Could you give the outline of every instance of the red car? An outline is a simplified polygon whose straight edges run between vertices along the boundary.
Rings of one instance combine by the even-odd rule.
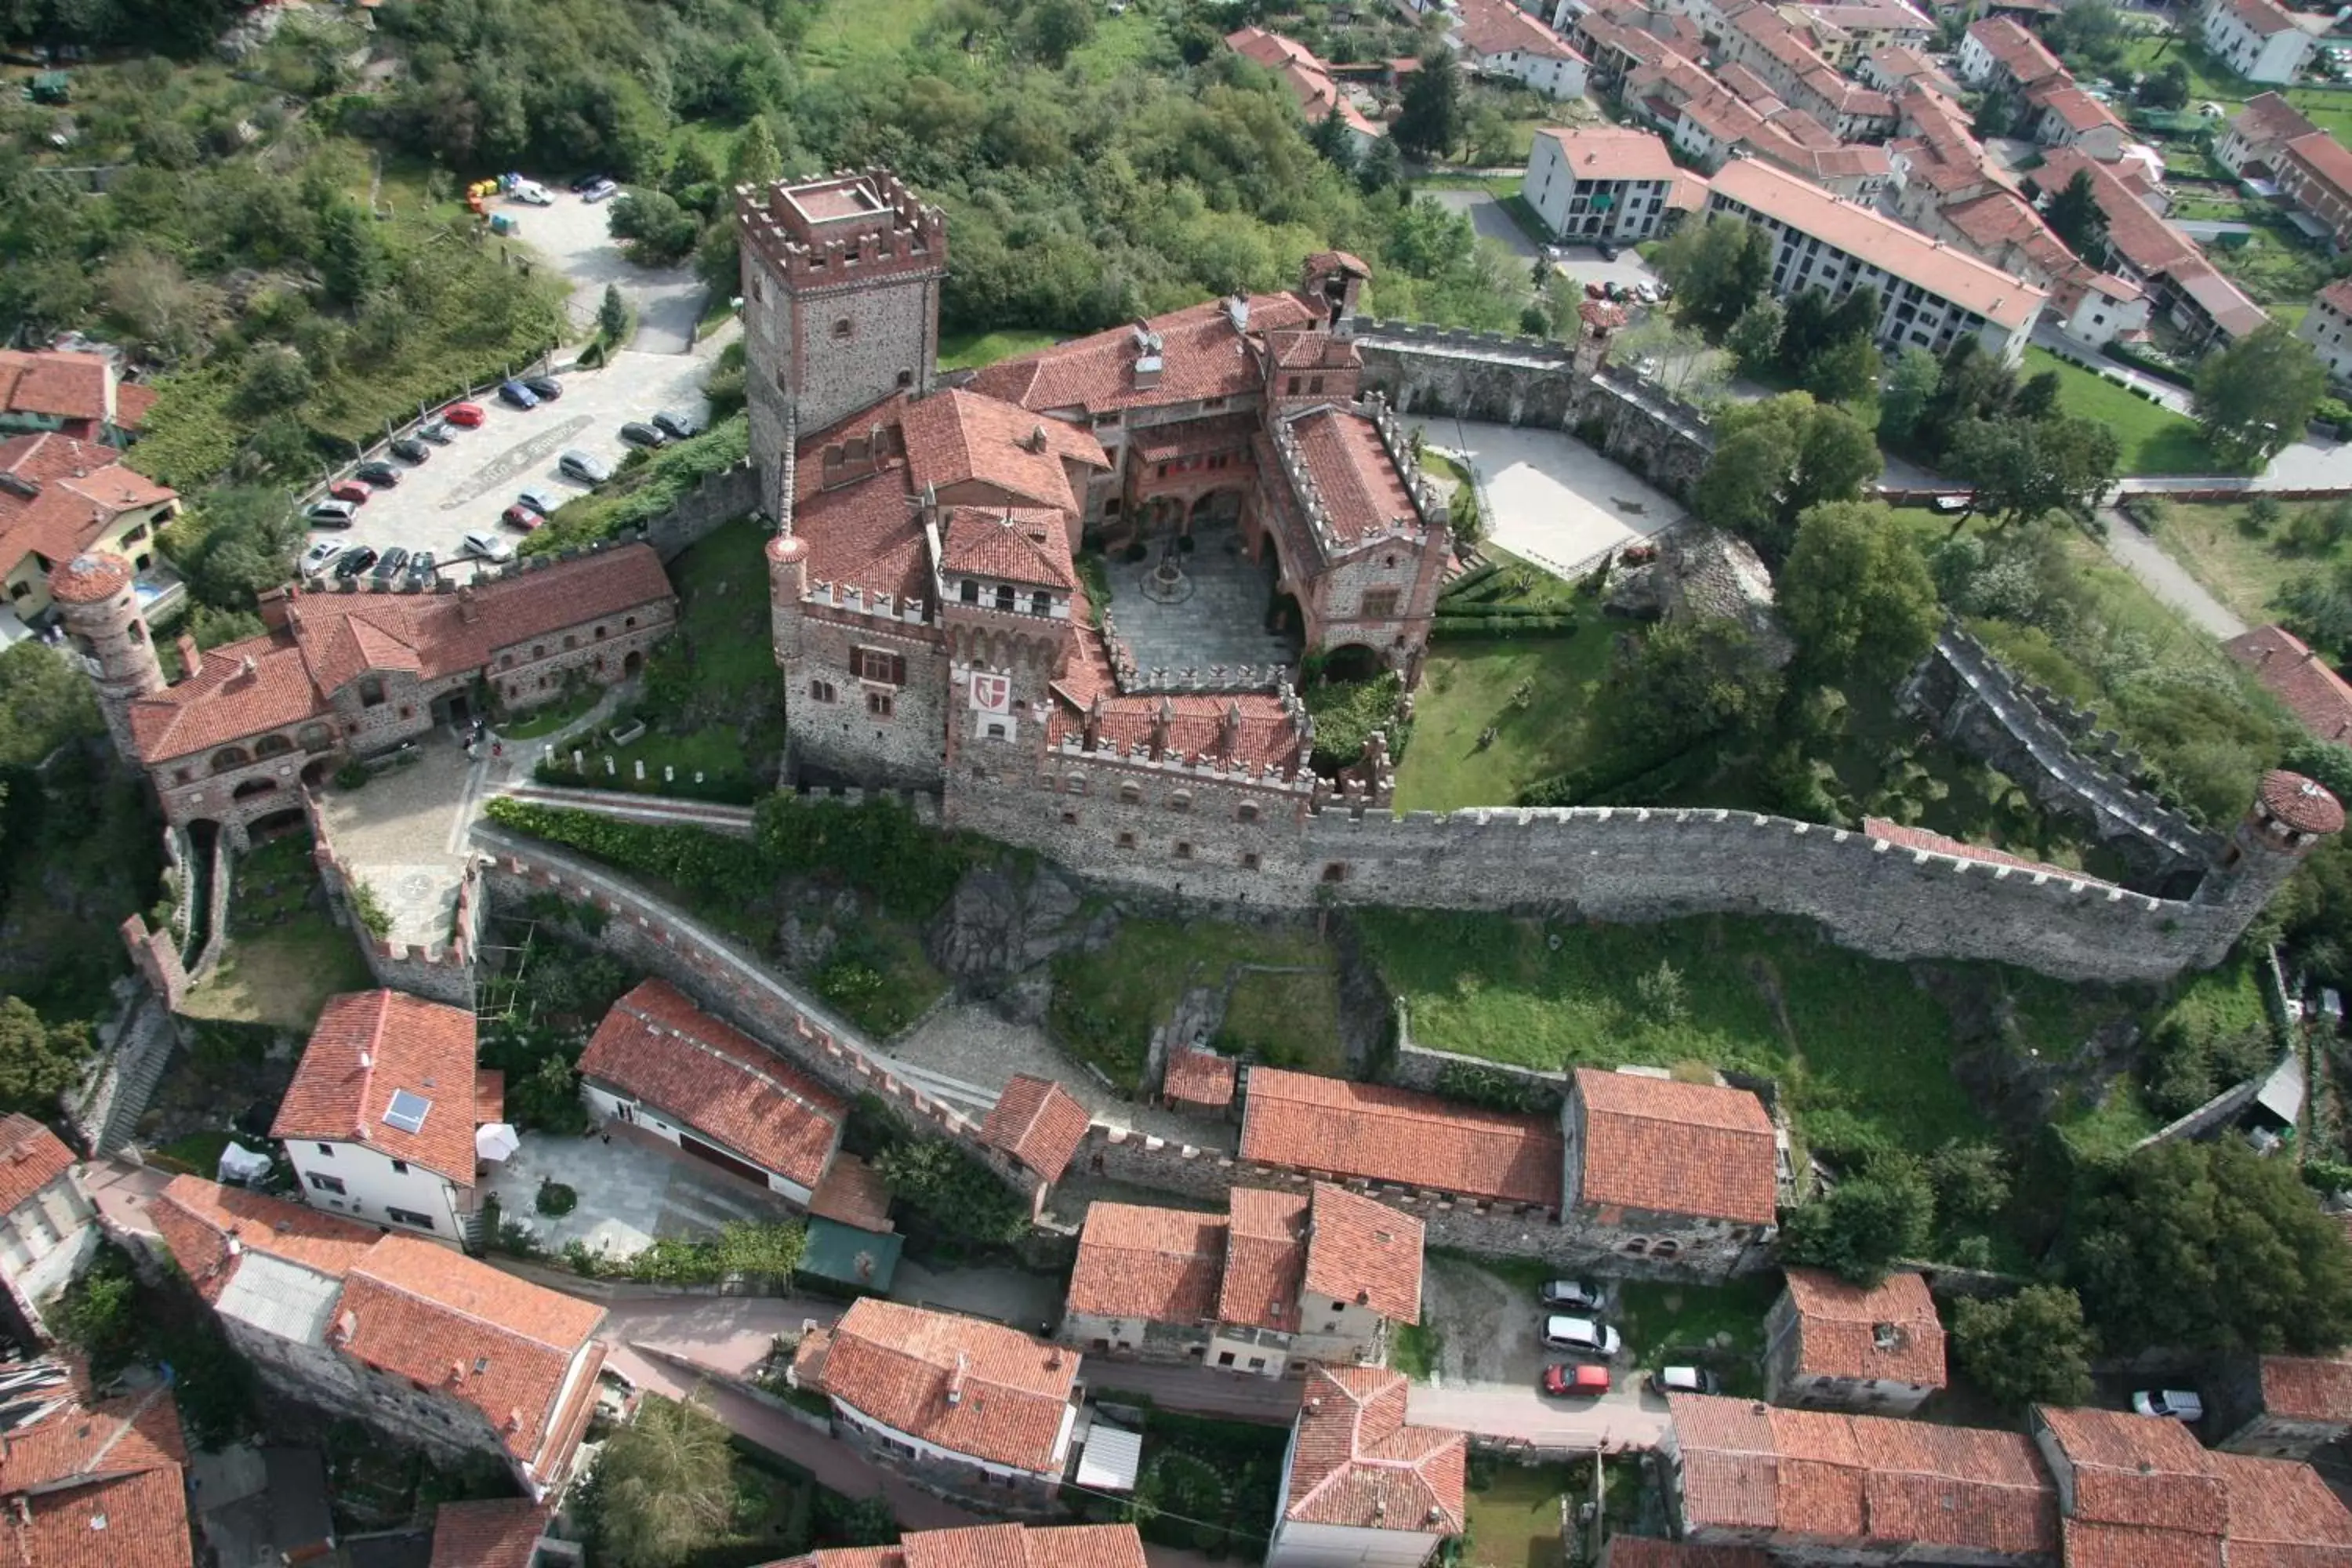
[[[508,506],[501,515],[501,521],[507,525],[525,532],[532,531],[543,525],[545,520],[539,514],[529,508],[519,504]]]
[[[351,480],[338,482],[331,486],[329,493],[331,498],[356,505],[364,504],[373,493],[368,486]]]
[[[452,425],[468,428],[480,426],[484,420],[484,411],[479,405],[461,402],[450,405],[442,411],[440,417]]]
[[[1541,1381],[1542,1392],[1550,1396],[1595,1396],[1607,1394],[1611,1385],[1610,1370],[1606,1365],[1554,1363],[1545,1369]]]

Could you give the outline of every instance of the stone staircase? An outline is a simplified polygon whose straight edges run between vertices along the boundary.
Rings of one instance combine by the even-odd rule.
[[[975,1120],[984,1119],[1000,1097],[1000,1091],[910,1064],[883,1054],[875,1059],[895,1078],[927,1097],[968,1113]]]
[[[163,999],[142,986],[114,1029],[109,1047],[70,1112],[76,1129],[96,1157],[106,1157],[128,1146],[178,1043],[177,1028]]]

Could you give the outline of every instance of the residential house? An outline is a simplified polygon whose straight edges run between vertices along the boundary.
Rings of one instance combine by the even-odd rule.
[[[835,1436],[882,1464],[904,1470],[929,1489],[982,1503],[995,1512],[1049,1511],[1055,1507],[1082,1400],[1076,1352],[996,1324],[867,1297],[857,1300],[833,1327],[803,1336],[790,1372],[794,1386],[817,1390],[832,1400]]]
[[[1556,237],[1570,241],[1632,243],[1655,237],[1669,216],[1678,210],[1671,200],[1675,184],[1692,177],[1677,168],[1663,140],[1648,132],[1606,126],[1588,129],[1549,128],[1536,132],[1521,193]]]
[[[1214,1323],[1229,1232],[1225,1215],[1097,1201],[1090,1204],[1079,1237],[1059,1338],[1097,1353],[1169,1361],[1204,1357]]]
[[[1855,1286],[1821,1269],[1789,1268],[1784,1289],[1766,1319],[1766,1398],[1776,1403],[1809,1407],[1841,1408],[1895,1415],[1909,1415],[1946,1381],[1946,1336],[1924,1278],[1916,1272],[1895,1272],[1872,1288]]]
[[[2015,187],[2006,170],[1989,157],[1971,132],[1967,115],[1952,99],[1916,86],[1898,96],[1898,137],[1887,144],[1895,214],[1908,224],[1927,230],[1938,208]]]
[[[540,1543],[547,1538],[552,1512],[549,1505],[524,1498],[439,1503],[434,1519],[430,1568],[540,1568]],[[575,1545],[564,1560],[577,1561]]]
[[[1853,200],[1874,202],[1888,182],[1890,164],[1886,149],[1864,144],[1846,145],[1806,112],[1783,103],[1762,79],[1744,67],[1728,64],[1714,76],[1689,61],[1672,55],[1656,65],[1641,67],[1627,79],[1627,92],[1640,112],[1668,133],[1686,162],[1711,172],[1737,153],[1746,153]],[[1685,170],[1679,173],[1666,200],[1676,210],[1698,210],[1706,202],[1706,183]]]
[[[1657,65],[1669,58],[1691,58],[1692,51],[1678,47],[1639,26],[1612,17],[1597,9],[1575,18],[1570,37],[1574,47],[1588,58],[1590,84],[1606,93],[1618,90],[1629,74],[1643,65]]]
[[[2315,37],[2273,0],[2205,0],[2199,19],[2199,33],[2207,49],[2236,74],[2253,81],[2273,84],[2291,83],[2303,72]]]
[[[2284,626],[2269,624],[2224,641],[2222,649],[2284,704],[2315,739],[2327,743],[2352,744],[2352,687],[2317,652]]]
[[[2208,1403],[2204,1431],[2218,1448],[2233,1453],[2287,1458],[2308,1458],[2320,1448],[2352,1435],[2352,1354],[2297,1356],[2241,1352],[2229,1357],[2205,1386]]]
[[[1929,90],[1955,99],[1959,93],[1958,84],[1937,64],[1915,47],[1888,44],[1870,50],[1855,68],[1856,75],[1864,84],[1895,97],[1899,101],[1903,94],[1915,89]]]
[[[1727,13],[1723,60],[1751,68],[1786,102],[1809,113],[1843,142],[1879,141],[1892,132],[1895,108],[1890,96],[1843,76],[1770,5],[1753,0]]]
[[[1875,341],[1889,350],[1916,345],[1940,354],[1961,336],[1974,336],[1993,357],[2010,365],[2020,363],[2033,323],[2047,301],[2047,293],[1884,216],[1754,160],[1735,160],[1713,176],[1707,210],[1748,220],[1763,227],[1774,241],[1772,287],[1783,298],[1818,286],[1834,298],[1861,286],[1878,292],[1883,308]]]
[[[2286,146],[2302,138],[2317,133],[2319,129],[2277,92],[2265,92],[2249,100],[2237,114],[2231,117],[2212,147],[2213,159],[2238,177],[2271,177]]]
[[[1160,1098],[1171,1109],[1225,1119],[1231,1115],[1238,1092],[1239,1061],[1188,1044],[1172,1047],[1162,1077]]]
[[[1584,95],[1590,73],[1588,58],[1550,26],[1507,0],[1458,0],[1458,18],[1450,37],[1465,65],[1482,75],[1513,79],[1556,100],[1580,99]]]
[[[1061,1178],[1086,1135],[1091,1118],[1085,1106],[1058,1083],[1024,1073],[1012,1076],[980,1127],[981,1142],[1001,1152],[1011,1164],[1038,1183],[1037,1194]]]
[[[1557,1121],[1547,1116],[1485,1110],[1402,1089],[1254,1066],[1246,1074],[1240,1157],[1244,1162],[1475,1202],[1557,1212],[1561,1190],[1561,1143]]]
[[[0,1561],[27,1568],[193,1568],[195,1557],[187,1509],[186,1444],[170,1385],[152,1380],[127,1393],[100,1398],[80,1364],[44,1359],[0,1367],[7,1387],[8,1424],[0,1452]]]
[[[1265,1557],[1266,1568],[1418,1568],[1465,1529],[1466,1436],[1464,1432],[1411,1425],[1407,1418],[1408,1380],[1402,1374],[1373,1368],[1332,1368],[1311,1372],[1284,1461],[1277,1515]]]
[[[2064,331],[2077,342],[2096,348],[2118,337],[2144,332],[2152,310],[2146,289],[2074,256],[2032,205],[2011,189],[1998,186],[1989,194],[1934,209],[1918,226],[1993,266],[2051,291],[2052,308]]]
[[[2073,146],[2100,161],[2111,163],[2120,158],[2132,137],[2129,129],[2112,109],[2070,80],[2042,82],[2026,90],[2025,97],[2033,139],[2044,146]]]
[[[796,1558],[769,1564],[766,1568],[1146,1568],[1146,1553],[1134,1524],[1033,1526],[1002,1523],[905,1532],[895,1546],[820,1549]]]
[[[2054,54],[2032,33],[2011,18],[1995,16],[1971,23],[1964,35],[1954,62],[1965,85],[2017,99],[2046,80],[2071,80],[2071,76]]]
[[[2267,325],[2271,318],[2241,288],[2201,258],[2175,266],[2167,279],[2170,290],[2168,319],[2194,344],[2210,347],[2224,346]]]
[[[1827,4],[1797,3],[1784,7],[1790,18],[1812,32],[1825,56],[1842,68],[1852,68],[1879,51],[1896,48],[1916,52],[1934,46],[1937,26],[1916,9],[1892,0],[1835,0]]]
[[[51,609],[50,574],[57,566],[88,551],[102,550],[123,557],[142,574],[156,566],[155,534],[180,512],[177,493],[123,465],[117,448],[55,432],[0,438],[0,579],[6,586],[6,608],[27,626]]]
[[[805,1209],[837,1152],[849,1110],[845,1101],[793,1065],[722,1021],[699,1010],[665,981],[647,979],[614,1004],[579,1058],[583,1098],[593,1114],[640,1126],[705,1163],[766,1189]]]
[[[2339,250],[2352,245],[2352,156],[2333,135],[2315,131],[2286,143],[2273,171],[2282,195],[2296,208]]]
[[[1671,1260],[1704,1270],[1727,1271],[1749,1246],[1766,1244],[1774,1234],[1779,1195],[1778,1133],[1760,1101],[1749,1091],[1717,1085],[1686,1083],[1643,1073],[1584,1068],[1574,1073],[1561,1113],[1564,1150],[1563,1223],[1581,1227],[1595,1248],[1622,1257]]]
[[[1742,1399],[1677,1394],[1670,1397],[1670,1426],[1659,1447],[1667,1515],[1679,1540],[1699,1545],[1763,1549],[1792,1561],[1874,1565],[1913,1561],[1986,1568],[2056,1568],[2061,1544],[2056,1490],[2027,1438],[2016,1433],[1768,1405]]]
[[[1297,102],[1302,115],[1311,124],[1318,124],[1336,111],[1346,127],[1351,150],[1361,157],[1384,132],[1333,79],[1329,67],[1302,43],[1250,25],[1226,36],[1226,47],[1263,66],[1280,79]]]
[[[99,442],[116,447],[127,446],[141,431],[156,395],[153,388],[122,382],[117,354],[79,350],[0,351],[0,434],[54,432],[80,442]]]
[[[544,1500],[563,1486],[593,1404],[604,1348],[595,1338],[604,1310],[519,1279],[449,1248],[191,1176],[173,1178],[148,1210],[159,1241],[267,1384],[299,1401],[367,1423],[446,1459],[497,1454],[532,1500]]]
[[[100,1239],[95,1206],[80,1184],[73,1152],[47,1127],[18,1112],[0,1117],[0,1279],[25,1329],[46,1338],[47,1328],[40,1306],[64,1289],[79,1273]]]
[[[384,988],[331,997],[322,1009],[270,1130],[283,1142],[306,1201],[352,1217],[423,1231],[451,1242],[462,1241],[476,1219],[477,1045],[474,1013]]]

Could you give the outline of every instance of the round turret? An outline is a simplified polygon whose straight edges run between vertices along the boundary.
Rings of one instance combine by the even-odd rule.
[[[128,589],[135,579],[132,564],[117,553],[87,551],[53,569],[48,579],[51,597],[65,605],[85,605],[101,604]]]
[[[780,666],[798,658],[801,652],[802,603],[808,591],[809,542],[796,534],[780,534],[771,539],[765,546],[771,583],[772,638],[774,656]]]
[[[2345,827],[2345,808],[2329,791],[2306,776],[2283,770],[2273,770],[2263,776],[2258,794],[2258,810],[2287,833],[2316,837],[2335,833]]]
[[[120,753],[135,763],[138,760],[129,719],[130,704],[166,685],[140,609],[131,563],[117,553],[91,552],[79,555],[52,570],[48,584],[66,631],[89,661],[101,713]]]

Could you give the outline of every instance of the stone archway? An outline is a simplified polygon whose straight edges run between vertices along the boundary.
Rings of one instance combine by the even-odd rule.
[[[1322,679],[1328,683],[1350,684],[1370,679],[1387,672],[1388,665],[1381,654],[1367,645],[1350,642],[1326,650],[1321,666]]]

